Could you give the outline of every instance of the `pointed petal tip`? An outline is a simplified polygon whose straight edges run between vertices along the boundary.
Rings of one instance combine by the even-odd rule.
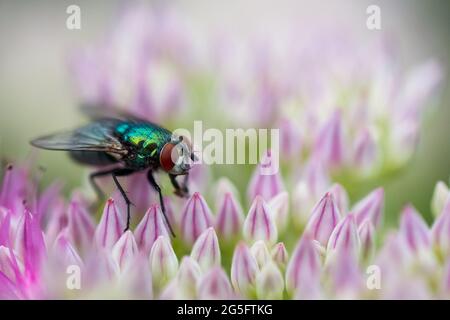
[[[221,255],[218,238],[215,231],[213,227],[209,227],[199,236],[193,246],[191,253],[191,257],[198,262],[201,267],[204,271],[209,269],[216,265],[220,266],[221,260]]]
[[[230,299],[232,296],[232,290],[230,282],[227,275],[221,267],[216,266],[210,270],[203,276],[198,285],[198,295],[199,299],[214,300],[219,300]]]
[[[249,212],[244,222],[243,229],[243,233],[245,238],[253,242],[259,240],[263,240],[270,244],[274,244],[277,241],[278,233],[274,218],[269,210],[268,206],[264,200],[261,196],[256,196],[249,210]]]
[[[182,236],[185,241],[190,244],[193,244],[200,234],[209,227],[213,225],[213,217],[210,209],[204,198],[202,197],[200,193],[196,192],[187,200],[184,208],[182,212],[180,227]]]
[[[164,236],[170,239],[169,232],[163,219],[163,214],[158,204],[152,204],[147,211],[136,228],[134,233],[139,249],[147,254],[149,254],[153,244],[159,236]]]

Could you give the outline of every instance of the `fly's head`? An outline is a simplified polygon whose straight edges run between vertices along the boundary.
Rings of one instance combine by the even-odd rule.
[[[193,152],[192,145],[188,139],[184,136],[172,135],[170,142],[166,143],[161,150],[160,155],[160,164],[164,171],[170,174],[177,175],[184,175],[188,173],[192,166],[193,162],[197,160]]]

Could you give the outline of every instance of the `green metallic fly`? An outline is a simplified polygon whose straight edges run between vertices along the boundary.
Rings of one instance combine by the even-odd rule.
[[[136,172],[147,170],[147,177],[150,184],[158,193],[160,204],[164,217],[172,236],[176,236],[167,217],[160,187],[155,180],[153,174],[157,170],[161,169],[168,173],[176,195],[183,197],[189,196],[187,181],[188,175],[193,163],[196,159],[189,141],[184,136],[179,136],[160,126],[139,118],[119,113],[113,117],[106,117],[87,111],[93,119],[91,123],[71,131],[63,132],[41,137],[31,141],[32,146],[44,149],[68,151],[71,157],[81,164],[99,167],[104,167],[104,169],[90,174],[90,182],[100,198],[103,198],[103,193],[94,180],[98,177],[111,175],[127,206],[127,222],[125,231],[129,229],[130,223],[130,208],[131,202],[116,177],[131,175]],[[175,178],[180,175],[185,175],[183,183],[179,184]]]

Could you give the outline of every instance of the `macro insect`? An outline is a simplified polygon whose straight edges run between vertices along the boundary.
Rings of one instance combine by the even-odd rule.
[[[132,203],[118,180],[118,177],[127,176],[147,169],[147,178],[151,186],[155,189],[159,196],[159,200],[165,221],[171,234],[175,237],[173,229],[167,217],[161,190],[155,179],[153,174],[161,169],[167,173],[175,190],[175,194],[181,197],[188,197],[189,193],[187,184],[189,171],[196,159],[189,141],[184,136],[179,136],[160,126],[145,120],[129,115],[118,114],[113,117],[92,115],[96,113],[88,112],[93,120],[88,124],[73,130],[44,136],[31,141],[32,145],[41,149],[68,151],[70,156],[78,163],[103,168],[90,174],[89,179],[100,200],[105,196],[96,182],[95,178],[111,175],[127,206],[127,219],[125,231],[130,228],[130,207]],[[185,176],[181,184],[176,180],[179,175]]]

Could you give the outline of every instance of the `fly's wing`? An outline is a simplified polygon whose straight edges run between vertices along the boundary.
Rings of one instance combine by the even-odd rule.
[[[109,119],[110,120],[120,120],[138,124],[139,123],[145,123],[159,128],[160,126],[153,122],[130,113],[124,110],[120,109],[116,107],[108,106],[102,107],[94,105],[84,104],[80,107],[83,114],[92,120],[96,121]]]
[[[110,106],[104,107],[93,105],[87,104],[83,104],[80,108],[83,114],[92,120],[97,121],[95,120],[110,119],[117,119],[134,122],[148,122],[148,121],[119,108]]]
[[[127,153],[118,139],[114,135],[114,130],[119,120],[109,119],[103,119],[71,131],[63,132],[41,137],[31,141],[32,145],[39,148],[51,150],[78,151],[96,151],[113,153],[123,155]]]

